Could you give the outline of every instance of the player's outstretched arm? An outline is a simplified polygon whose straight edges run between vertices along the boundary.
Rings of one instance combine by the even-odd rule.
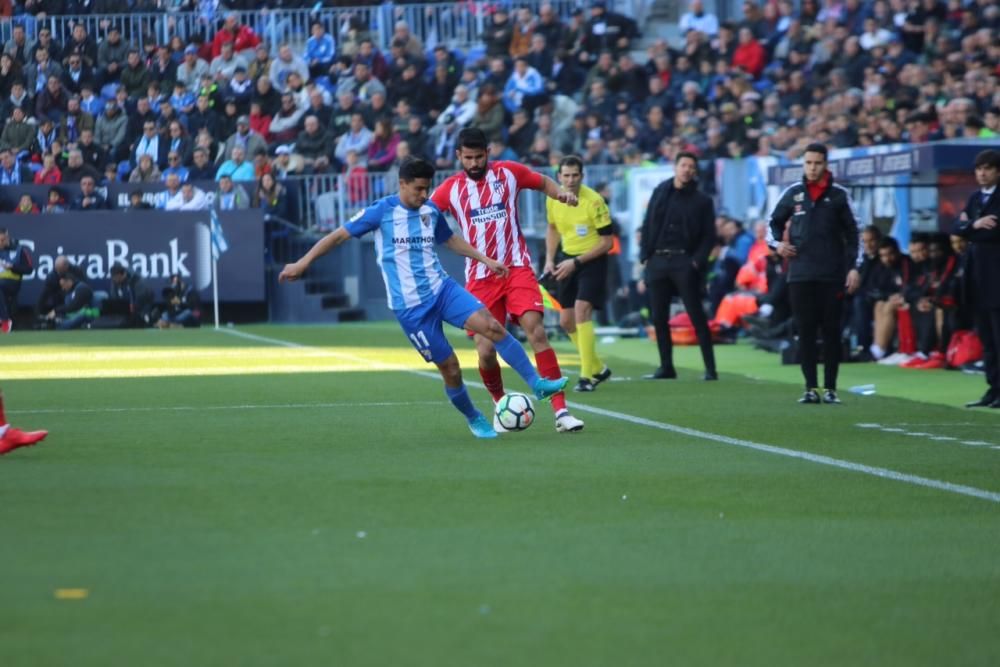
[[[278,276],[278,282],[290,282],[299,280],[314,260],[324,255],[334,248],[351,238],[350,234],[345,227],[341,227],[322,238],[300,259],[296,263],[287,264]]]
[[[542,175],[543,183],[542,190],[546,196],[569,206],[577,206],[578,200],[576,195],[563,189],[556,181],[549,177]]]
[[[501,263],[486,256],[480,252],[459,235],[453,234],[443,244],[457,254],[461,256],[474,259],[486,265],[496,274],[500,276],[507,276],[509,273],[509,269]]]

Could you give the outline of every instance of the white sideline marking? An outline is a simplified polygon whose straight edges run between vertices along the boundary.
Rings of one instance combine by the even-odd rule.
[[[982,446],[1000,450],[1000,447],[992,443],[978,440],[961,440],[957,437],[942,435],[937,435],[930,433],[915,431],[910,431],[900,428],[886,426],[876,423],[856,423],[855,427],[866,429],[875,429],[890,433],[899,433],[905,436],[916,437],[922,437],[934,441],[959,441],[959,444],[970,446]],[[939,424],[942,426],[952,426],[949,424]],[[964,423],[968,425],[976,425],[973,423]]]
[[[811,453],[769,445],[655,421],[618,412],[572,402],[567,402],[573,409],[656,429],[776,455],[794,458],[832,467],[923,487],[1000,503],[1000,493],[881,468]],[[224,333],[253,340],[289,347],[326,351],[322,348],[247,333],[231,329],[218,329]],[[439,380],[439,374],[399,367],[394,367],[409,373]],[[466,382],[468,386],[483,387],[480,383]],[[372,360],[362,359],[370,364],[378,364]],[[360,359],[353,355],[338,355]],[[328,352],[334,356],[339,353]]]
[[[211,406],[165,406],[143,407],[99,408],[65,409],[32,409],[7,411],[13,414],[58,414],[69,413],[78,414],[101,413],[150,412],[255,410],[264,409],[321,409],[344,408],[387,407],[399,407],[429,405],[439,405],[441,401],[411,401],[409,402],[343,402],[321,403],[273,404],[246,404]]]

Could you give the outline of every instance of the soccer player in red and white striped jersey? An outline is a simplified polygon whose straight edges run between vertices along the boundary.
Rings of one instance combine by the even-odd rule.
[[[464,171],[450,177],[435,190],[431,199],[437,207],[455,218],[466,241],[485,255],[510,267],[509,275],[503,278],[495,277],[486,266],[477,261],[466,259],[466,289],[482,301],[499,322],[505,323],[508,317],[523,328],[533,349],[539,374],[546,379],[562,377],[558,361],[544,330],[541,293],[532,267],[530,253],[519,222],[517,198],[522,189],[543,191],[547,196],[569,205],[576,205],[576,196],[564,190],[552,179],[517,163],[506,161],[488,163],[486,134],[478,128],[465,128],[459,134],[456,153]],[[496,402],[504,395],[502,376],[495,349],[489,339],[476,335],[475,340],[479,358],[479,369],[485,385]],[[552,397],[557,432],[572,432],[582,430],[584,423],[569,413],[564,394],[560,393]]]

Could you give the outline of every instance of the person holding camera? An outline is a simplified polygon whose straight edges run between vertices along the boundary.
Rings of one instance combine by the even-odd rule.
[[[200,298],[198,292],[191,286],[183,282],[181,274],[173,274],[170,278],[170,283],[163,291],[163,297],[166,302],[165,309],[156,325],[159,329],[190,327],[200,327]]]

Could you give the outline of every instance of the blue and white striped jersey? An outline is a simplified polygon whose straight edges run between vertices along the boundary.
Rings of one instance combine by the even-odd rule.
[[[353,237],[360,237],[370,231],[374,233],[376,255],[386,287],[389,307],[394,310],[412,308],[432,301],[440,291],[448,275],[442,266],[434,248],[435,244],[445,243],[453,234],[440,210],[429,200],[417,210],[404,207],[397,194],[380,199],[357,214],[344,226]]]

